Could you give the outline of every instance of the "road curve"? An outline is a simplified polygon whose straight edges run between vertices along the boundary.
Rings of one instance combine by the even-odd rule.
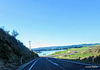
[[[22,70],[100,70],[100,67],[98,66],[94,66],[90,64],[87,64],[75,62],[66,60],[58,59],[45,57],[42,57],[38,58],[23,68]]]

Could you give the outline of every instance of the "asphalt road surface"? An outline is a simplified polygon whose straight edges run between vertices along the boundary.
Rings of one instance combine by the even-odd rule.
[[[81,63],[67,60],[52,58],[45,57],[42,57],[38,58],[32,62],[22,69],[23,70],[100,70],[100,67],[99,66],[95,66],[90,64]]]

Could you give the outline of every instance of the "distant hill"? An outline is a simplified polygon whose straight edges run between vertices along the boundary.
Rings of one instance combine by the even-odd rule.
[[[3,70],[11,68],[15,68],[20,65],[21,61],[20,63],[21,59],[22,56],[22,59],[23,63],[27,62],[38,57],[38,56],[35,52],[31,51],[26,47],[23,45],[23,43],[18,40],[13,36],[12,37],[9,33],[8,35],[8,32],[3,30],[3,29],[0,28],[0,70]],[[31,60],[30,57],[30,53],[31,55]]]
[[[76,45],[64,46],[57,46],[45,47],[35,48],[32,50],[37,51],[47,51],[50,50],[48,51],[53,50],[58,50],[71,48],[79,48],[83,47],[88,46],[100,45],[100,43],[96,43],[92,44],[82,44]]]

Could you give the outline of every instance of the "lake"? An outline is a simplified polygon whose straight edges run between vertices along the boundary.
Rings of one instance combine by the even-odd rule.
[[[63,50],[53,50],[49,51],[39,51],[42,52],[37,54],[40,56],[46,56],[54,53],[60,51],[65,51]]]

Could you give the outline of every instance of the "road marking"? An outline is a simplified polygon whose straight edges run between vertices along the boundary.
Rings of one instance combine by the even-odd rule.
[[[57,66],[63,70],[66,70],[64,68],[60,66],[56,63],[53,62],[47,58],[46,58],[48,61]]]
[[[37,59],[35,59],[19,67],[17,70],[21,70],[25,68],[25,67],[31,63]]]
[[[31,70],[32,68],[36,63],[39,59],[37,59],[28,70]]]

